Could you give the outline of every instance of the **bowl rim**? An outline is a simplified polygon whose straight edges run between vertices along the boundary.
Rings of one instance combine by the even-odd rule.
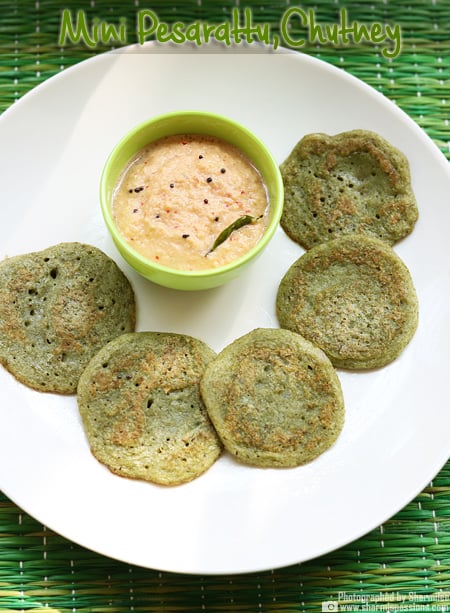
[[[149,268],[160,273],[185,278],[214,278],[229,273],[251,261],[257,255],[262,252],[270,241],[278,227],[282,214],[284,199],[284,186],[279,166],[266,144],[253,132],[241,123],[222,114],[208,111],[194,110],[181,110],[158,114],[140,122],[123,135],[110,152],[102,169],[100,180],[100,200],[101,210],[106,224],[115,243],[121,245],[123,250],[131,255],[139,273],[140,267]],[[232,126],[256,145],[266,158],[273,173],[272,181],[275,186],[274,190],[277,195],[275,203],[269,202],[269,207],[274,207],[273,215],[259,241],[244,254],[228,263],[217,267],[198,270],[186,270],[165,266],[146,258],[126,241],[120,232],[113,218],[111,207],[108,203],[108,178],[116,157],[124,145],[149,126],[164,121],[168,121],[181,117],[203,117]],[[181,134],[181,131],[169,131],[166,136]],[[218,137],[226,141],[227,137]],[[214,136],[214,129],[210,135]],[[149,139],[148,143],[155,142]],[[260,173],[258,166],[254,164]]]

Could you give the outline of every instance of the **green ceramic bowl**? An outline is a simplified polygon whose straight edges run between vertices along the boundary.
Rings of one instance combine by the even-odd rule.
[[[181,290],[201,290],[219,286],[236,277],[265,249],[272,237],[279,223],[283,205],[283,184],[278,165],[264,144],[249,130],[232,120],[216,114],[197,111],[181,111],[154,117],[140,124],[123,137],[108,157],[101,176],[100,193],[101,208],[106,225],[116,246],[124,259],[139,273],[151,281],[160,285]],[[260,172],[267,187],[269,199],[269,218],[266,230],[259,242],[243,256],[224,266],[208,270],[194,271],[185,271],[162,266],[143,257],[126,242],[116,227],[111,210],[114,189],[121,173],[131,158],[141,149],[149,143],[165,136],[184,133],[205,134],[223,139],[238,147],[253,163]]]

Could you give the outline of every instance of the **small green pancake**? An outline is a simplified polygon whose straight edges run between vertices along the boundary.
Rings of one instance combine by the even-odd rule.
[[[93,355],[107,342],[122,333],[134,330],[135,322],[135,297],[129,281],[113,261],[100,250],[92,246],[75,242],[58,244],[42,251],[11,257],[0,262],[0,363],[21,382],[36,390],[65,394],[75,394],[79,376]]]
[[[285,197],[281,224],[287,235],[306,249],[329,240],[353,233],[361,233],[378,238],[392,245],[410,233],[413,229],[418,216],[416,201],[411,185],[409,164],[405,155],[376,133],[365,130],[354,130],[331,136],[320,133],[307,135],[300,140],[280,167],[284,183]]]
[[[319,245],[304,253],[285,274],[278,289],[276,305],[278,318],[281,327],[300,333],[317,345],[327,354],[334,366],[349,369],[368,369],[384,366],[398,357],[414,335],[418,321],[418,301],[409,270],[392,248],[380,240],[360,235],[339,238]]]
[[[209,364],[201,381],[201,393],[212,421],[226,449],[242,463],[260,467],[294,467],[311,461],[328,449],[336,440],[344,424],[344,403],[340,382],[332,365],[324,353],[318,348],[298,334],[286,330],[258,328],[241,337],[230,344]]]
[[[208,469],[219,457],[222,447],[209,418],[200,395],[199,382],[207,365],[215,356],[215,352],[200,340],[182,334],[150,332],[136,332],[121,336],[110,342],[93,358],[80,378],[78,389],[78,406],[87,438],[93,455],[114,473],[124,477],[140,479],[163,485],[175,485],[190,481]]]

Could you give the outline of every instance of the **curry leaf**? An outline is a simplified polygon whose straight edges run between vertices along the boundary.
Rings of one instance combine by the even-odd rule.
[[[261,218],[259,217],[256,218],[248,215],[245,215],[238,218],[228,226],[218,235],[213,244],[212,248],[208,251],[207,255],[216,249],[220,245],[227,240],[232,233],[236,230],[246,225],[251,224]]]

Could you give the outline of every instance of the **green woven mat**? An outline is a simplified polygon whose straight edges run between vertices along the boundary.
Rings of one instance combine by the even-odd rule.
[[[391,519],[359,540],[323,557],[302,564],[256,574],[200,577],[166,573],[139,568],[105,558],[68,541],[37,522],[0,493],[0,611],[114,612],[119,611],[294,612],[321,611],[323,602],[337,601],[341,611],[346,604],[364,611],[450,610],[450,461],[422,493]],[[389,61],[384,58],[379,47],[369,44],[348,45],[306,44],[302,51],[340,67],[358,77],[393,100],[423,128],[450,160],[450,0],[365,0],[357,2],[318,0],[302,7],[314,9],[317,23],[336,23],[339,9],[346,8],[352,20],[368,23],[378,22],[401,25],[403,39],[401,54]],[[266,0],[244,2],[201,0],[171,2],[135,0],[112,1],[88,0],[76,2],[0,0],[0,111],[4,110],[35,86],[67,67],[109,48],[107,44],[91,49],[82,44],[57,45],[61,11],[65,8],[82,9],[90,19],[96,17],[113,21],[123,16],[130,24],[139,8],[152,8],[163,22],[204,20],[218,22],[228,19],[233,6],[251,7],[254,22],[269,23],[276,33],[282,14],[295,2]]]

